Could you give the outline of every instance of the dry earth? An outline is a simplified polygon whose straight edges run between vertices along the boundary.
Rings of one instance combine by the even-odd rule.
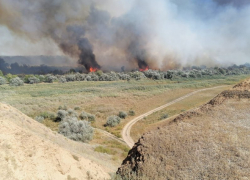
[[[112,171],[112,168],[107,165],[109,161],[104,155],[94,153],[90,145],[71,141],[47,128],[41,124],[28,117],[12,107],[4,104],[0,104],[0,179],[5,179],[30,180],[34,179],[49,180],[62,180],[67,179],[67,180],[98,179],[109,179],[108,171]]]
[[[127,157],[123,162],[117,173],[124,177],[133,175],[140,176],[144,179],[235,179],[250,179],[250,88],[250,79],[235,86],[231,89],[223,92],[206,104],[198,108],[182,114],[177,117],[164,126],[155,129],[143,135],[130,151]]]

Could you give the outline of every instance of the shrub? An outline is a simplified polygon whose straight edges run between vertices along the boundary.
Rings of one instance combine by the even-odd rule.
[[[78,81],[84,81],[85,77],[85,75],[84,74],[76,73],[75,76],[75,80]]]
[[[113,127],[117,126],[120,122],[121,121],[120,117],[113,115],[114,116],[109,116],[107,119],[107,121],[105,125],[108,126]]]
[[[0,76],[3,77],[4,76],[2,71],[0,69]]]
[[[45,76],[43,75],[39,75],[38,77],[40,81],[40,82],[44,82],[45,80]]]
[[[57,78],[54,76],[50,74],[49,74],[45,76],[45,82],[49,83],[53,83]]]
[[[68,111],[67,111],[69,116],[74,117],[78,117],[77,111],[76,113],[73,109],[68,109]]]
[[[49,118],[50,119],[55,119],[56,117],[55,113],[51,112],[42,112],[39,116],[44,118],[45,119]]]
[[[5,78],[0,76],[0,85],[6,84],[6,79]]]
[[[80,115],[79,118],[82,120],[87,120],[91,122],[94,122],[95,120],[95,116],[89,113],[87,113],[83,111]]]
[[[67,81],[65,77],[66,76],[62,76],[58,78],[58,81],[61,83],[66,83]]]
[[[39,123],[43,123],[44,119],[45,118],[41,116],[37,116],[36,118],[35,116],[35,120],[39,122]]]
[[[120,118],[125,119],[127,117],[127,113],[123,111],[120,111],[118,115]]]
[[[57,118],[61,120],[63,120],[68,116],[68,112],[64,110],[59,110],[57,113]]]
[[[74,107],[74,110],[80,110],[80,108],[81,107],[78,106]]]
[[[77,121],[79,120],[75,117],[68,117],[65,119],[60,123],[58,132],[63,135],[75,141],[79,141],[86,142],[92,140],[94,131],[89,122],[85,121]]]
[[[4,77],[6,78],[9,83],[11,81],[9,80],[16,78],[18,76],[14,75],[13,75],[9,73]]]
[[[88,117],[88,121],[93,122],[95,122],[95,115],[93,115],[88,113],[87,115]]]
[[[65,110],[66,111],[68,109],[66,105],[61,106],[61,104],[58,108],[58,110]]]
[[[74,74],[70,74],[66,76],[67,83],[68,82],[77,80],[76,79],[76,78]]]
[[[79,118],[82,120],[87,120],[88,118],[87,113],[83,111],[80,115]]]
[[[166,113],[162,115],[159,119],[160,120],[162,120],[168,118],[168,114]]]
[[[35,77],[36,76],[32,76],[28,78],[28,83],[32,84],[36,84],[41,82],[40,81],[39,78]]]
[[[24,83],[19,77],[15,77],[17,78],[10,79],[10,86],[22,86]]]
[[[135,112],[136,111],[130,110],[128,114],[131,116],[135,116]]]

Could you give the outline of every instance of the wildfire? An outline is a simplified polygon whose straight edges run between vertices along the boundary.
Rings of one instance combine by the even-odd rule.
[[[95,72],[99,69],[96,68],[90,67],[89,72]]]
[[[147,66],[144,68],[138,69],[142,72],[149,70],[149,67]]]

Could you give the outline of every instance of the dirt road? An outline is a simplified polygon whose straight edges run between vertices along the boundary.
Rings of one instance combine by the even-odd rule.
[[[170,102],[166,104],[145,113],[133,119],[125,125],[125,126],[122,131],[122,137],[123,139],[130,148],[132,148],[134,144],[134,142],[130,135],[130,132],[133,125],[137,122],[145,117],[150,115],[155,112],[159,111],[167,107],[180,101],[197,93],[200,92],[208,90],[210,90],[218,88],[224,87],[226,86],[216,86],[218,87],[207,88],[198,90],[181,97]]]

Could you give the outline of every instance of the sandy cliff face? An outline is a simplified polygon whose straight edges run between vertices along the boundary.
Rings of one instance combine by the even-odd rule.
[[[81,147],[83,152],[85,146],[87,151],[88,147],[83,145],[79,146],[76,143],[66,139],[64,137],[53,132],[41,124],[26,116],[17,110],[5,104],[0,104],[0,175],[1,179],[7,179],[27,180],[38,179],[47,180],[47,179],[54,180],[61,180],[68,179],[74,180],[91,179],[108,179],[109,177],[107,169],[92,160],[71,151],[65,147],[71,147],[72,149]],[[60,144],[64,144],[64,147],[61,147]]]
[[[143,135],[130,151],[127,157],[123,162],[117,173],[123,176],[134,174],[150,179],[250,179],[250,79],[237,85],[231,89],[223,92],[206,104],[194,110],[184,113],[177,117],[164,127],[160,127]]]

